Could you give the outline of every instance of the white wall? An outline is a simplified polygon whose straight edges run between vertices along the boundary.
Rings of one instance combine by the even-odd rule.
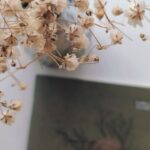
[[[99,51],[93,50],[101,57],[101,61],[99,64],[91,65],[84,65],[80,67],[77,71],[73,72],[68,72],[56,70],[41,68],[41,66],[37,63],[31,66],[25,71],[20,72],[16,75],[23,80],[29,85],[27,91],[23,92],[19,92],[17,87],[13,88],[9,85],[14,81],[10,79],[0,83],[0,89],[8,93],[8,98],[19,98],[23,100],[24,105],[22,111],[18,114],[16,119],[16,123],[11,126],[6,126],[0,123],[0,150],[26,150],[29,130],[29,124],[32,111],[34,90],[35,78],[37,74],[53,75],[69,77],[73,78],[77,78],[85,80],[90,80],[100,82],[104,82],[120,84],[125,84],[135,86],[150,87],[150,47],[149,49],[150,42],[142,43],[138,37],[138,35],[143,29],[138,28],[138,33],[131,27],[129,28],[125,28],[124,31],[134,39],[136,39],[132,42],[125,39],[125,45],[112,47],[111,49],[104,51]],[[97,32],[97,36],[103,41],[101,42],[107,42],[104,37],[102,32]],[[145,26],[144,28],[145,32],[150,35],[149,23],[145,22]],[[119,0],[114,0],[114,3],[120,2],[123,6],[124,3]]]

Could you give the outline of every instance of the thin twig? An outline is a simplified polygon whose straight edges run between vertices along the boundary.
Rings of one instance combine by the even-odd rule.
[[[102,45],[92,30],[93,29],[89,29],[89,30],[94,37],[98,43],[101,48],[102,46]]]

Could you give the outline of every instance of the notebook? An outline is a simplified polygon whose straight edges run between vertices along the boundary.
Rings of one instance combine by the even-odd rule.
[[[149,150],[150,148],[150,141],[149,143],[150,135],[150,89],[122,86],[92,82],[82,81],[79,80],[45,76],[38,76],[36,81],[34,101],[34,105],[31,123],[30,134],[28,145],[28,150]]]

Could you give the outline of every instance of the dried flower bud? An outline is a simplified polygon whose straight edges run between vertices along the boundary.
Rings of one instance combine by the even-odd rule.
[[[12,101],[9,105],[9,108],[15,111],[20,111],[20,110],[22,106],[22,102],[19,100],[14,100],[16,101]]]
[[[0,120],[6,124],[11,125],[14,121],[15,120],[13,115],[11,111],[9,110],[5,112],[3,112],[3,115],[1,119]]]
[[[147,38],[143,38],[142,40],[143,42],[147,41]]]
[[[83,28],[80,26],[75,24],[71,24],[66,30],[66,33],[69,40],[71,41],[75,38],[80,37],[80,35],[84,34]]]
[[[81,17],[80,22],[83,27],[88,28],[92,27],[94,24],[94,18],[92,16],[88,16],[84,18],[82,18]]]
[[[105,5],[105,0],[94,0],[94,6],[97,11],[99,9],[100,10],[104,9]]]
[[[57,6],[56,4],[57,12],[58,14],[63,12],[64,10],[67,6],[67,0],[57,0]]]
[[[72,55],[67,54],[64,58],[65,59],[64,64],[65,62],[65,67],[67,71],[74,71],[78,68],[79,64],[78,58],[77,58],[75,54],[70,54]]]
[[[105,50],[110,46],[106,45],[99,45],[99,44],[96,46],[97,50]]]
[[[16,67],[16,62],[13,60],[12,59],[11,65],[12,67]]]
[[[74,48],[79,49],[87,48],[88,44],[88,40],[84,32],[83,33],[83,28],[81,26],[77,25],[73,25],[69,26],[67,33],[66,31],[67,35],[69,41],[70,40],[73,45]]]
[[[144,18],[145,13],[146,5],[144,1],[142,1],[138,3],[132,2],[130,3],[129,8],[126,13],[126,15],[128,18],[128,22],[129,24],[134,26],[135,27],[138,25],[142,26],[142,22]]]
[[[94,54],[86,56],[82,56],[80,59],[80,63],[98,63],[99,61],[99,57]]]
[[[105,14],[104,10],[102,8],[101,10],[97,10],[96,13],[97,18],[101,20],[104,16]]]
[[[74,0],[74,3],[75,7],[79,7],[77,8],[82,11],[86,11],[88,9],[89,5],[89,4],[88,0]]]
[[[117,6],[115,6],[112,10],[112,14],[115,16],[119,16],[119,15],[123,14],[123,11],[121,7]]]
[[[92,10],[87,10],[86,13],[87,16],[92,16],[93,14]]]
[[[94,54],[93,55],[89,55],[88,58],[89,63],[98,63],[100,59],[99,58],[99,57]]]
[[[105,15],[105,0],[94,0],[95,13],[98,19],[102,19]]]
[[[85,49],[88,48],[89,44],[89,41],[86,35],[84,34],[80,35],[79,37],[75,37],[72,41],[73,45],[73,47],[79,50],[81,49]]]
[[[27,40],[26,45],[32,48],[35,48],[39,51],[43,50],[45,45],[45,37],[44,39],[43,35],[39,34],[31,34],[33,35],[28,35],[28,36]]]
[[[141,39],[145,38],[146,35],[143,33],[141,33],[140,36]]]
[[[89,41],[87,37],[84,32],[82,27],[78,25],[73,24],[69,26],[66,31],[68,39],[69,40],[72,42],[74,48],[77,49],[84,49],[88,47],[89,43]]]
[[[2,62],[0,62],[0,73],[3,73],[7,71],[7,67],[6,63]]]
[[[20,90],[24,91],[25,90],[27,89],[27,85],[23,82],[20,82],[19,85]]]
[[[1,101],[0,102],[0,108],[2,106],[6,108],[7,108],[7,101],[3,100]]]
[[[2,6],[3,4],[3,9],[1,9],[3,15],[10,17],[15,16],[15,12],[16,13],[14,10],[22,11],[22,8],[20,0],[14,0],[16,1],[9,0],[5,1],[7,0],[3,1],[2,1],[0,2]]]
[[[123,34],[119,32],[115,33],[113,33],[110,35],[112,43],[115,44],[122,44],[123,36]]]
[[[143,42],[147,41],[148,38],[147,37],[143,32],[142,34],[141,32],[140,37]]]

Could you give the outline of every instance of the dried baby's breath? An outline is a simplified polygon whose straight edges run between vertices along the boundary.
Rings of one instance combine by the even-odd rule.
[[[80,63],[84,64],[85,63],[98,63],[99,61],[99,57],[94,54],[93,54],[86,56],[82,56],[80,59]]]
[[[6,124],[11,125],[13,123],[14,123],[15,120],[13,115],[11,111],[8,111],[4,112],[2,117],[1,120],[3,122]]]
[[[91,45],[94,38],[96,42],[96,48],[99,50],[105,50],[117,44],[122,44],[122,41],[125,37],[132,41],[132,38],[124,32],[128,26],[114,19],[110,13],[110,7],[107,7],[107,3],[111,3],[111,1],[103,0],[75,0],[71,3],[66,0],[1,0],[0,3],[0,75],[5,74],[4,78],[0,79],[1,82],[10,77],[15,81],[16,85],[18,85],[20,90],[24,90],[28,87],[24,82],[20,81],[15,75],[18,71],[28,68],[27,67],[40,59],[48,58],[48,60],[53,61],[57,65],[59,69],[64,69],[70,71],[76,70],[81,64],[88,63],[99,63],[99,57],[93,54],[91,55],[85,55]],[[127,0],[127,8],[121,8],[119,4],[114,6],[112,11],[113,17],[119,16],[122,17],[127,17],[129,25],[136,27],[138,25],[143,25],[143,19],[150,21],[147,15],[150,11],[150,7],[144,1],[136,0]],[[5,123],[8,124],[12,123],[14,119],[12,112],[20,109],[22,104],[18,101],[12,102],[11,104],[6,101],[8,100],[2,100],[4,94],[0,93],[0,104],[2,116],[1,120]],[[24,61],[23,53],[26,49],[30,49],[34,52],[35,56],[33,59],[28,62]],[[97,30],[105,32],[109,42],[111,43],[103,43],[101,39],[105,37],[99,32]],[[147,41],[150,37],[144,34],[140,34],[141,41]],[[69,50],[64,53],[60,52],[61,48]],[[81,55],[80,51],[85,51],[85,54]],[[108,32],[110,35],[108,39]],[[88,35],[92,36],[90,39]]]
[[[19,81],[19,87],[21,91],[22,89],[22,91],[27,89],[27,87],[26,83],[25,83],[21,81],[20,83]]]
[[[88,17],[80,18],[79,20],[82,26],[86,28],[89,28],[94,26],[94,20],[93,16],[86,16]]]
[[[95,12],[96,15],[98,19],[102,19],[105,15],[105,10],[104,12],[105,6],[105,0],[94,0]]]
[[[123,37],[122,33],[118,32],[116,33],[111,33],[110,38],[111,36],[111,40],[113,44],[122,44]]]
[[[150,36],[144,33],[140,33],[140,37],[143,42],[150,40]]]

